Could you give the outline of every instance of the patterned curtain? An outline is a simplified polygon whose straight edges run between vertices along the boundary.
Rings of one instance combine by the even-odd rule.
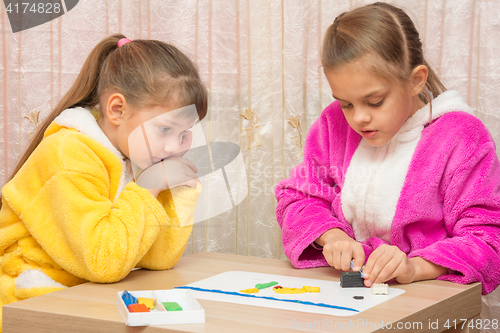
[[[105,36],[120,32],[132,39],[145,38],[158,39],[176,45],[197,64],[210,93],[209,112],[204,127],[208,140],[234,143],[240,146],[246,173],[240,179],[248,184],[248,195],[239,205],[220,215],[196,224],[185,254],[207,251],[285,259],[281,244],[281,234],[275,218],[274,188],[278,181],[288,176],[292,167],[301,162],[305,137],[311,125],[333,99],[320,65],[319,52],[325,30],[341,12],[372,2],[359,0],[226,0],[83,0],[62,16],[33,28],[13,33],[4,6],[0,5],[1,46],[0,51],[0,181],[2,185],[39,124],[70,87],[92,47]],[[489,128],[496,139],[500,139],[500,95],[497,90],[500,85],[500,33],[500,0],[397,0],[389,2],[404,8],[415,21],[425,47],[427,60],[440,76],[447,88],[459,90],[464,98]],[[208,205],[217,205],[218,201],[209,199]]]

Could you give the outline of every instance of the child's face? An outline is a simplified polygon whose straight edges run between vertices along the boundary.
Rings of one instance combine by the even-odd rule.
[[[326,72],[326,76],[331,88],[333,97],[339,101],[346,119],[350,126],[358,133],[372,146],[381,146],[387,143],[394,137],[406,120],[414,114],[420,106],[413,94],[374,74],[360,63],[354,63],[346,66],[337,71]]]
[[[172,111],[162,106],[154,106],[137,111],[128,119],[127,130],[123,133],[128,136],[127,148],[124,152],[136,166],[142,169],[144,169],[162,160],[172,156],[182,156],[186,151],[190,149],[192,142],[192,133],[190,130],[194,124],[196,119],[182,114],[185,108],[177,109]]]

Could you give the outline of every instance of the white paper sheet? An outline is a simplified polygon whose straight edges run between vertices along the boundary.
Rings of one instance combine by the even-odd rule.
[[[288,294],[276,294],[271,287],[264,289],[253,295],[313,302],[320,303],[355,309],[360,312],[310,305],[232,295],[212,292],[192,291],[194,298],[241,304],[312,313],[340,316],[352,316],[404,293],[404,289],[390,288],[388,295],[372,295],[372,288],[342,288],[338,282],[323,280],[301,278],[269,274],[240,271],[229,271],[186,285],[190,287],[221,290],[229,292],[238,292],[245,289],[254,288],[256,284],[277,281],[281,287],[302,288],[303,286],[320,287],[320,293]],[[365,296],[362,300],[353,299],[353,296]]]

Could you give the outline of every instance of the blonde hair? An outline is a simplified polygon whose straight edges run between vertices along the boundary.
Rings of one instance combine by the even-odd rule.
[[[387,3],[377,2],[339,15],[327,30],[324,39],[321,60],[325,72],[337,70],[341,67],[367,56],[375,60],[370,64],[374,73],[389,81],[395,80],[400,86],[407,86],[413,69],[420,65],[425,65],[428,69],[428,76],[426,87],[418,97],[425,103],[430,102],[432,98],[447,90],[424,58],[419,34],[409,16],[401,9]]]
[[[75,82],[39,128],[31,142],[14,169],[7,181],[11,180],[43,139],[44,132],[55,118],[66,109],[78,106],[92,108],[98,106],[102,95],[107,92],[117,92],[123,94],[129,104],[138,108],[154,105],[163,105],[172,101],[183,106],[195,104],[199,121],[207,114],[208,98],[208,93],[200,78],[196,67],[192,61],[174,46],[157,40],[135,40],[118,47],[118,41],[126,36],[117,34],[104,39],[93,48],[86,60]]]

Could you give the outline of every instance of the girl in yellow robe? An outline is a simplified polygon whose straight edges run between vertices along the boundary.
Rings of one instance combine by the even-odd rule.
[[[196,168],[178,152],[191,144],[189,128],[195,119],[203,119],[207,109],[207,93],[194,64],[176,48],[163,42],[151,40],[129,40],[121,35],[114,35],[103,40],[92,50],[74,84],[49,116],[15,169],[11,178],[2,189],[0,217],[0,306],[31,297],[73,286],[87,281],[109,283],[121,280],[135,267],[159,270],[172,268],[181,257],[192,229],[193,212],[201,190],[196,181]],[[167,190],[141,188],[135,183],[131,171],[129,137],[134,129],[151,119],[188,105],[196,106],[196,114],[176,118],[175,125],[158,127],[159,135],[174,141],[164,145],[159,151],[153,152],[155,161],[167,158],[181,166],[175,174],[167,175],[171,187]],[[2,311],[0,307],[0,332]]]

